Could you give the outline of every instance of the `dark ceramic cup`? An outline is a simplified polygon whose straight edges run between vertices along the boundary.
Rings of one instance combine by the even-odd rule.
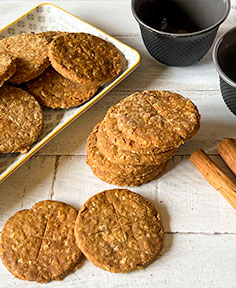
[[[145,45],[149,53],[158,61],[164,64],[172,66],[188,66],[198,61],[205,55],[212,45],[219,27],[229,14],[230,8],[230,0],[132,0],[132,12],[140,27],[142,37]]]
[[[219,38],[219,39],[215,45],[213,51],[213,60],[216,68],[219,74],[221,91],[224,101],[232,113],[236,114],[236,27],[234,27]]]

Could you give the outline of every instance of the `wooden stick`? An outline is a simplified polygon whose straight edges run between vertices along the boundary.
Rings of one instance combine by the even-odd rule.
[[[236,176],[236,140],[234,139],[226,139],[220,143],[217,147],[217,150],[220,155],[224,160],[229,167]]]
[[[208,182],[211,185],[218,191],[219,191],[226,200],[236,209],[236,183],[229,178],[208,156],[203,150],[199,149],[192,154],[189,159],[195,166],[200,172],[203,176]]]

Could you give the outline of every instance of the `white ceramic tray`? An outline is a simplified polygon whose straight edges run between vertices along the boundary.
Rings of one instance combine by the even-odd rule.
[[[126,61],[122,73],[113,81],[99,89],[93,98],[81,106],[69,109],[60,109],[56,110],[48,109],[43,109],[44,121],[44,127],[41,135],[38,141],[33,145],[28,153],[24,154],[0,154],[0,182],[1,182],[23,163],[28,159],[44,145],[68,125],[107,93],[121,81],[131,72],[136,68],[140,61],[140,56],[137,51],[104,32],[62,9],[50,3],[44,3],[34,8],[0,31],[0,39],[22,33],[48,31],[58,31],[81,32],[91,33],[112,43],[121,51]]]

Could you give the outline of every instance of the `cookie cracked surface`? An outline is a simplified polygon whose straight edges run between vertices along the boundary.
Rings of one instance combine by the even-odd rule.
[[[164,232],[160,221],[160,217],[153,205],[148,202],[145,198],[140,195],[125,189],[108,190],[99,193],[88,199],[80,210],[76,221],[75,232],[76,242],[86,257],[95,265],[110,272],[123,273],[142,268],[147,265],[155,259],[159,253],[162,247]]]
[[[43,283],[53,280],[60,280],[75,269],[82,258],[82,254],[75,242],[74,230],[74,226],[77,215],[77,210],[66,204],[61,202],[45,200],[35,204],[31,209],[19,211],[7,221],[2,231],[0,245],[0,255],[3,263],[10,272],[17,278],[32,281]]]
[[[131,140],[127,135],[120,130],[117,123],[118,111],[120,103],[117,104],[113,106],[108,110],[104,119],[104,128],[106,129],[108,138],[113,144],[118,146],[122,149],[127,150],[134,153],[143,154],[157,154],[164,151],[169,150],[174,147],[169,147],[163,146],[157,147],[149,143],[148,145],[144,144],[145,145],[140,144],[136,141]]]
[[[132,140],[137,142],[142,145],[153,145],[159,147],[177,147],[195,135],[200,126],[200,116],[196,107],[190,100],[178,94],[167,91],[145,91],[141,92],[137,92],[129,96],[120,102],[118,110],[117,121],[119,129]]]
[[[90,34],[84,33],[69,33],[69,34],[58,36],[51,42],[49,50],[49,57],[53,67],[59,73],[72,81],[84,84],[89,84],[93,83],[99,85],[106,84],[120,74],[122,67],[122,61],[120,52],[110,43],[100,38]]]

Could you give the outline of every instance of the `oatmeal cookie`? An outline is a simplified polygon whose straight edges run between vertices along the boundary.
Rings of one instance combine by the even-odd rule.
[[[45,283],[54,280],[60,280],[75,269],[82,258],[82,254],[76,244],[74,234],[74,227],[77,215],[77,211],[71,206],[61,202],[45,200],[35,204],[31,209],[19,211],[7,221],[2,231],[0,245],[0,255],[3,263],[10,272],[17,278],[35,282]]]
[[[94,84],[81,84],[73,82],[65,78],[57,72],[50,66],[47,70],[42,73],[39,77],[27,83],[27,88],[28,92],[35,96],[35,97],[42,105],[46,107],[57,108],[68,108],[78,106],[89,100],[95,94],[98,89],[98,85]]]
[[[48,57],[48,42],[46,38],[42,35],[38,34],[21,34],[0,40],[0,50],[10,54],[16,58],[16,71],[12,77],[8,81],[9,83],[14,84],[20,84],[26,82],[39,76],[50,64]]]
[[[132,140],[125,134],[119,129],[117,122],[117,114],[119,106],[119,103],[113,106],[108,110],[104,119],[104,128],[110,141],[121,149],[127,150],[134,153],[143,154],[157,154],[164,151],[172,149],[174,147],[162,146],[158,147],[148,144],[149,145],[145,144],[144,145],[140,144],[137,142]]]
[[[68,33],[69,32],[53,31],[45,31],[43,32],[37,33],[37,35],[41,35],[41,36],[45,37],[48,42],[49,43],[50,43],[58,36]]]
[[[90,165],[91,169],[96,177],[107,183],[122,187],[132,187],[139,186],[157,179],[159,176],[164,170],[166,166],[166,162],[157,167],[152,171],[150,171],[146,174],[138,175],[132,175],[113,174],[108,171],[104,171],[99,168],[95,167],[92,165]]]
[[[4,153],[17,152],[26,153],[29,149],[32,144],[37,140],[42,129],[43,121],[42,111],[40,106],[33,96],[28,93],[20,88],[12,87],[5,85],[0,88],[0,153]]]
[[[49,51],[49,57],[53,67],[59,73],[72,81],[83,84],[92,84],[103,85],[110,81],[120,74],[122,67],[122,61],[120,52],[110,43],[98,37],[84,33],[70,33],[56,37],[51,43]]]
[[[122,100],[119,104],[117,119],[119,129],[132,140],[137,142],[142,145],[153,145],[159,147],[177,147],[195,135],[200,126],[199,122],[200,120],[200,116],[197,109],[191,101],[178,94],[166,91],[144,91],[142,92],[137,92]]]
[[[75,225],[75,235],[77,244],[86,257],[95,265],[107,271],[119,273],[124,273],[141,268],[147,265],[155,259],[159,253],[162,247],[164,232],[160,221],[160,217],[153,205],[148,202],[145,198],[140,195],[125,189],[109,190],[99,193],[88,199],[80,210]]]
[[[121,149],[110,141],[103,124],[102,122],[98,130],[97,137],[97,146],[99,150],[109,161],[120,164],[125,165],[159,165],[165,162],[169,159],[175,154],[176,150],[177,149],[172,149],[168,151],[155,154],[149,153],[151,154],[144,154],[134,153],[127,150]]]
[[[3,53],[5,52],[1,53],[0,54],[0,87],[15,73],[16,69],[16,58],[13,56],[7,53]]]
[[[159,166],[155,165],[135,165],[137,166],[131,165],[120,165],[110,161],[106,158],[103,155],[99,150],[97,146],[97,134],[100,124],[99,122],[94,128],[92,132],[89,136],[87,140],[86,150],[87,154],[87,161],[88,165],[93,169],[91,170],[97,169],[101,170],[103,172],[108,172],[112,174],[117,176],[121,176],[123,178],[127,177],[142,176],[151,172],[157,168]]]

